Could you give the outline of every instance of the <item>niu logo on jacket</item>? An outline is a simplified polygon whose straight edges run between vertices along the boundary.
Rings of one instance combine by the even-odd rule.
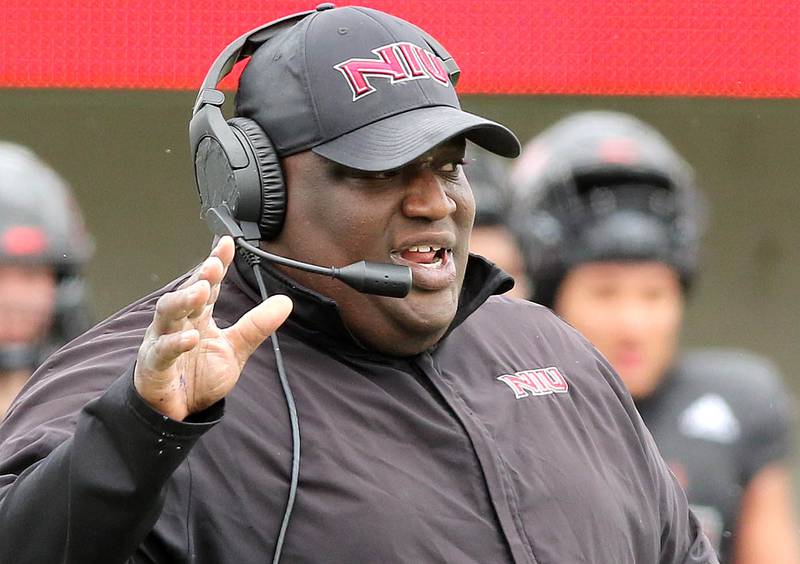
[[[510,374],[504,374],[496,378],[509,386],[515,394],[516,399],[521,399],[530,396],[539,396],[553,394],[568,393],[568,383],[557,367],[547,367],[549,368],[524,370]]]
[[[371,50],[379,59],[352,58],[333,66],[342,73],[353,93],[353,102],[377,90],[370,82],[370,77],[380,77],[389,79],[390,84],[413,80],[431,79],[446,86],[450,84],[449,76],[441,60],[432,52],[409,42],[396,42]]]

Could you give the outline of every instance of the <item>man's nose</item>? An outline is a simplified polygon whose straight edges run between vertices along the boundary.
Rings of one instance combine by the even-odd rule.
[[[433,171],[427,167],[416,172],[410,182],[403,203],[403,212],[407,217],[434,220],[443,219],[453,214],[457,207],[455,202],[446,191],[443,180]]]
[[[651,321],[651,313],[647,307],[637,303],[629,301],[625,301],[619,305],[617,311],[617,323],[619,332],[625,336],[632,339],[637,340],[645,336],[648,332]]]

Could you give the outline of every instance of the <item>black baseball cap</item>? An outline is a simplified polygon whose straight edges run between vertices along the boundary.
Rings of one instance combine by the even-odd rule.
[[[391,170],[405,165],[446,140],[461,135],[493,153],[506,157],[517,157],[521,146],[514,134],[504,126],[462,110],[449,74],[437,49],[416,26],[383,12],[361,7],[334,8],[332,4],[324,4],[297,24],[276,36],[256,50],[241,75],[236,100],[236,114],[255,120],[267,133],[281,158],[309,149],[326,158],[351,168],[367,171]]]

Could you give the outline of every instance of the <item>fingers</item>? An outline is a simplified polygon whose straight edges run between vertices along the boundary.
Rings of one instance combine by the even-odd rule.
[[[182,329],[186,319],[198,312],[202,312],[210,298],[211,288],[208,280],[199,280],[190,286],[161,296],[156,303],[156,309],[152,325],[153,337],[176,332]]]
[[[226,337],[233,347],[242,363],[260,346],[262,342],[282,324],[288,316],[292,308],[292,302],[287,296],[275,295],[251,310],[241,317],[237,323],[224,331]]]
[[[235,244],[232,237],[228,236],[223,236],[217,243],[209,256],[216,257],[221,261],[223,268],[222,276],[223,278],[233,260],[235,253]]]
[[[235,247],[232,237],[226,236],[220,239],[212,250],[207,259],[199,266],[195,270],[192,274],[181,286],[181,288],[187,287],[200,280],[208,280],[212,287],[219,284],[224,277],[233,259],[235,252]]]
[[[226,236],[219,240],[207,259],[197,267],[190,277],[180,286],[179,290],[187,289],[199,282],[205,281],[209,284],[209,289],[204,306],[213,306],[219,295],[221,283],[225,276],[235,254],[235,246],[232,238]],[[211,308],[202,307],[194,308],[185,317],[192,320],[204,314],[210,314]],[[173,324],[170,330],[176,330]]]
[[[193,349],[199,343],[200,337],[199,331],[195,329],[191,329],[185,331],[162,335],[156,339],[154,345],[150,348],[147,360],[147,367],[153,370],[164,370],[170,366],[180,355]]]

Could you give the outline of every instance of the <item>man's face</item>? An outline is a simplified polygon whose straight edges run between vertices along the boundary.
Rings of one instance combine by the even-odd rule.
[[[55,304],[56,284],[54,272],[47,266],[0,265],[0,344],[17,344],[34,343],[44,338],[50,328]]]
[[[407,265],[412,269],[413,285],[408,297],[401,299],[361,294],[337,281],[296,271],[286,272],[302,284],[336,301],[346,324],[357,338],[376,349],[395,356],[416,354],[435,344],[442,336],[454,318],[467,263],[469,235],[474,215],[474,199],[460,166],[464,156],[464,141],[460,139],[439,145],[402,169],[377,173],[367,173],[343,167],[308,151],[288,157],[283,162],[288,188],[287,223],[276,241],[261,243],[268,249],[293,258],[318,264],[341,266],[361,260]]]
[[[675,354],[684,307],[683,294],[678,274],[666,264],[655,262],[599,262],[580,265],[570,271],[560,286],[555,303],[555,311],[591,341],[610,362],[623,380],[634,398],[641,399],[651,394],[662,380]]]
[[[470,239],[470,252],[483,256],[491,261],[514,278],[515,284],[512,289],[504,295],[525,299],[529,298],[529,283],[525,271],[523,257],[515,240],[509,229],[502,225],[476,225],[472,231]]]

